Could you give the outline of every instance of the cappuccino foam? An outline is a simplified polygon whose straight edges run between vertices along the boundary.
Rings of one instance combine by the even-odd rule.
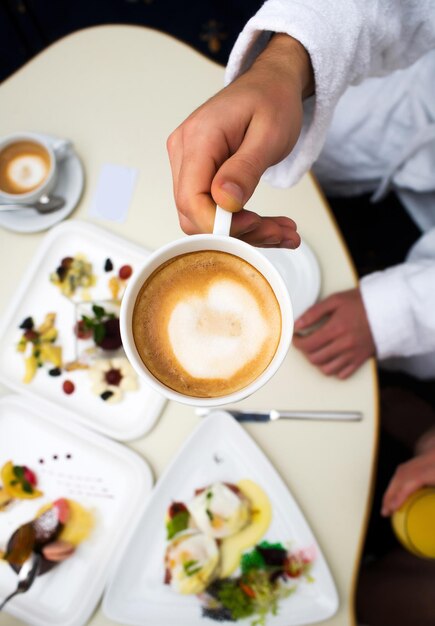
[[[6,193],[15,194],[29,193],[40,186],[48,176],[51,166],[49,153],[41,146],[35,142],[27,141],[18,141],[5,147],[0,153],[0,189]]]
[[[248,385],[266,369],[275,354],[281,334],[281,317],[280,308],[273,290],[261,273],[243,259],[227,253],[216,251],[200,251],[179,256],[162,265],[147,279],[137,298],[133,314],[133,332],[137,349],[144,363],[155,377],[170,388],[186,395],[198,397],[216,397],[229,394]]]

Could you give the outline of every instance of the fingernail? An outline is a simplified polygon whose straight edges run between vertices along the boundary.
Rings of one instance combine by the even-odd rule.
[[[245,226],[244,230],[238,233],[238,236],[246,235],[246,234],[250,233],[256,229],[259,225],[261,223],[260,220],[256,220],[256,221],[250,224]]]
[[[280,247],[282,248],[293,249],[297,248],[296,247],[295,243],[291,240],[283,240],[282,242],[281,240]]]
[[[226,182],[221,185],[221,190],[227,195],[241,207],[243,204],[244,195],[243,191],[237,184],[230,182]]]
[[[263,244],[274,245],[278,245],[280,244],[280,240],[276,237],[270,237],[264,240],[263,239]]]
[[[303,328],[304,328],[304,323],[303,318],[299,318],[299,319],[295,321],[294,328],[295,330],[299,330]]]

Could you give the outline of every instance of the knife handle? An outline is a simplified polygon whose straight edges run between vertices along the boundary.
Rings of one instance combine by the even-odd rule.
[[[259,413],[254,413],[239,411],[233,411],[229,410],[228,412],[232,414],[236,418],[238,422],[259,422],[263,423],[271,421],[269,413],[265,413],[257,412]]]

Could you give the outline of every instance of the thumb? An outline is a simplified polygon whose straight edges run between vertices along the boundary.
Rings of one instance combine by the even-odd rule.
[[[267,168],[285,156],[271,137],[271,132],[268,124],[252,121],[237,151],[221,165],[212,182],[211,191],[214,201],[223,208],[231,212],[236,212],[242,209],[253,193],[261,177]]]

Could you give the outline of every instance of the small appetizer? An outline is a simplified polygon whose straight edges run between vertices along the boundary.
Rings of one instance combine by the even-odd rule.
[[[73,257],[64,257],[55,271],[50,274],[50,281],[59,288],[60,292],[65,296],[70,298],[75,295],[78,288],[86,289],[95,285],[96,281],[96,277],[93,273],[92,265],[84,255],[78,254]]]
[[[51,363],[55,369],[62,367],[62,347],[55,344],[58,336],[58,332],[55,326],[56,318],[56,313],[51,312],[46,314],[44,321],[39,327],[35,327],[34,321],[32,317],[28,317],[21,323],[20,328],[24,331],[17,345],[17,351],[23,353],[25,362],[25,370],[23,382],[27,384],[32,381],[38,369],[47,363]]]
[[[88,537],[94,525],[93,515],[79,504],[73,500],[62,498],[42,507],[34,519],[19,527],[11,536],[2,557],[17,573],[33,552],[41,554],[41,564],[37,574],[42,574],[53,568],[56,564],[69,558],[75,551],[78,545]]]
[[[97,395],[103,400],[111,404],[119,402],[122,398],[124,392],[130,391],[134,391],[138,389],[137,375],[127,359],[124,357],[109,359],[100,359],[93,361],[88,370],[89,375],[92,381],[92,392]]]
[[[37,484],[37,479],[36,475],[31,469],[26,466],[20,465],[16,465],[11,461],[7,461],[0,470],[1,481],[2,485],[0,488],[0,511],[4,510],[15,500],[36,499],[44,494],[36,488]]]
[[[221,482],[218,482],[206,488],[198,490],[197,494],[191,502],[187,505],[190,513],[197,527],[203,532],[215,538],[223,538],[232,535],[240,530],[248,524],[251,516],[250,503],[241,490],[235,485],[227,485]]]
[[[200,594],[214,578],[216,573],[219,561],[219,553],[216,541],[203,533],[194,531],[186,531],[173,538],[166,549],[165,558],[165,582],[171,586],[177,592],[183,594]]]
[[[82,315],[75,328],[75,333],[78,339],[87,339],[92,338],[96,346],[105,351],[114,351],[120,348],[122,345],[119,322],[119,318],[116,313],[108,311],[104,307],[97,304],[92,304],[92,314],[88,315]]]

